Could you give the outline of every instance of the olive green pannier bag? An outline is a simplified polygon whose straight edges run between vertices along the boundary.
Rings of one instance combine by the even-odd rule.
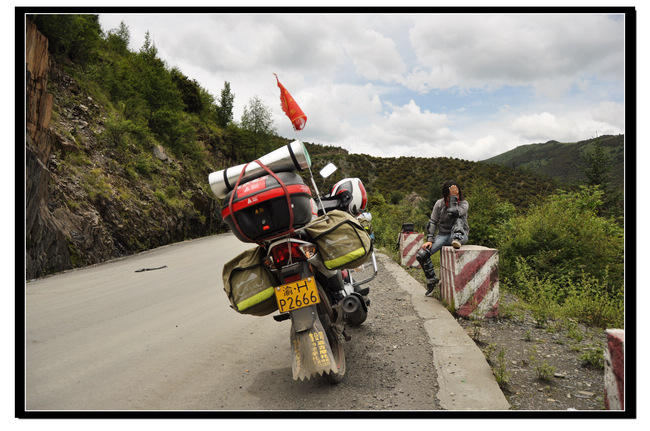
[[[332,210],[304,227],[305,231],[309,234],[317,245],[326,269],[334,270],[346,268],[351,269],[360,266],[368,260],[372,250],[372,242],[369,235],[356,218],[346,212],[338,210]]]
[[[224,289],[231,303],[231,307],[241,314],[248,314],[262,316],[272,313],[278,309],[273,287],[279,284],[274,276],[262,262],[265,252],[261,247],[256,247],[240,254],[224,265],[222,274]]]

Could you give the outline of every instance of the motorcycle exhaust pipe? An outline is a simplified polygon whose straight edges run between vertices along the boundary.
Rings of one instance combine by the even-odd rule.
[[[289,144],[275,150],[259,158],[259,161],[275,173],[280,172],[291,172],[308,168],[311,166],[311,159],[303,143],[297,140]],[[245,182],[258,178],[267,174],[267,171],[262,168],[259,164],[252,162],[247,165],[243,164],[218,171],[209,174],[209,181],[211,189],[217,198],[222,199],[234,188],[241,173],[245,170],[241,183]]]
[[[362,308],[361,301],[358,296],[354,295],[349,295],[343,299],[342,304],[342,308],[345,313],[349,315],[352,315],[358,312],[358,310]]]
[[[342,308],[346,315],[346,321],[352,325],[357,326],[361,324],[366,320],[367,314],[367,308],[361,296],[355,293],[353,293],[345,297],[342,301]]]

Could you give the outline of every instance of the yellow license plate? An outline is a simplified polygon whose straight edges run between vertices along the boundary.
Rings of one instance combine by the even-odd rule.
[[[275,292],[276,298],[280,312],[283,313],[319,303],[320,300],[314,276],[301,280],[276,287]]]

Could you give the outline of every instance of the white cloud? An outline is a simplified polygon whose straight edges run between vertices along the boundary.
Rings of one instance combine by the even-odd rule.
[[[397,136],[409,136],[414,140],[420,142],[434,142],[452,138],[447,125],[448,119],[446,114],[442,114],[432,113],[426,110],[422,111],[420,107],[416,105],[414,101],[410,100],[408,104],[400,107],[389,104],[392,110],[385,123],[388,133]]]
[[[465,14],[459,15],[424,17],[419,18],[409,34],[420,65],[405,81],[412,89],[425,88],[476,87],[538,83],[543,86],[550,80],[565,91],[572,82],[584,76],[599,76],[609,79],[623,79],[623,23],[604,15],[566,15]]]
[[[373,30],[364,30],[358,39],[348,39],[345,44],[346,50],[352,61],[359,76],[371,80],[378,80],[387,82],[396,81],[406,72],[407,68],[398,51],[394,41]]]
[[[619,129],[624,129],[625,125],[625,108],[621,104],[609,101],[604,101],[596,108],[591,111],[591,115],[593,120],[607,124]]]
[[[509,129],[514,133],[529,141],[538,143],[550,140],[566,141],[570,142],[579,138],[576,134],[576,124],[571,120],[563,118],[558,118],[554,115],[547,112],[542,113],[522,116],[513,121]]]

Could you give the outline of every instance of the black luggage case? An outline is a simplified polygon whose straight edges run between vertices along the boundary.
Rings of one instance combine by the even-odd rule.
[[[222,218],[230,227],[237,238],[244,242],[258,242],[282,235],[290,230],[290,211],[284,189],[278,181],[270,174],[239,185],[237,189],[228,193],[223,202]],[[311,192],[300,176],[293,172],[280,172],[275,174],[286,187],[289,195],[293,214],[293,228],[304,226],[312,220]],[[233,213],[239,227],[234,223]],[[235,193],[231,203],[231,196]]]

